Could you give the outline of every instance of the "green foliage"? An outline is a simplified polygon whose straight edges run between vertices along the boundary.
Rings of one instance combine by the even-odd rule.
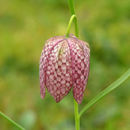
[[[56,35],[65,35],[67,25],[70,15],[66,1],[56,0],[5,0],[0,2],[0,110],[7,114],[11,118],[29,129],[57,130],[65,129],[63,130],[74,130],[73,104],[72,95],[70,94],[59,103],[57,105],[49,94],[46,95],[45,100],[40,99],[39,78],[38,80],[39,74],[39,59],[45,40]],[[114,0],[99,0],[98,2],[95,0],[75,0],[77,18],[79,22],[80,34],[81,39],[88,41],[90,43],[91,51],[91,63],[90,74],[87,89],[85,93],[84,100],[80,107],[81,108],[93,97],[100,91],[106,87],[115,80],[129,68],[130,55],[129,54],[129,45],[130,41],[129,37],[130,31],[130,25],[129,21],[130,13],[129,0],[122,1]],[[94,130],[92,129],[101,130],[107,130],[120,129],[118,130],[130,129],[129,123],[130,121],[130,114],[129,110],[130,106],[130,82],[127,80],[123,85],[124,87],[118,89],[103,99],[95,106],[82,116],[81,130]],[[0,117],[0,129],[5,130],[14,130],[15,128],[7,121]],[[31,122],[27,127],[26,122],[29,121]]]

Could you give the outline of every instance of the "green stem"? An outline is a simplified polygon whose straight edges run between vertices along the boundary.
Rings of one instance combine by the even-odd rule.
[[[68,0],[70,11],[71,11],[71,15],[75,15],[76,16],[74,8],[74,4],[73,0]],[[74,19],[75,31],[75,36],[78,37],[79,37],[79,33],[77,21],[77,18]]]
[[[0,115],[6,119],[14,125],[21,130],[25,130],[25,129],[14,121],[3,113],[1,112],[0,111]]]
[[[119,85],[125,81],[130,75],[130,69],[128,69],[128,71],[123,74],[120,78],[115,81],[105,89],[102,91],[95,97],[90,101],[89,102],[89,103],[85,105],[85,106],[81,111],[79,115],[81,117],[82,114],[91,107],[102,98],[112,91],[113,90],[117,88],[118,86],[119,88]]]
[[[76,15],[72,15],[69,22],[66,33],[66,37],[69,37],[69,32],[73,21],[76,17]]]
[[[78,104],[75,100],[74,98],[74,106],[75,118],[75,126],[76,130],[80,130],[80,117],[78,111]]]
[[[78,28],[77,19],[74,8],[74,1],[72,0],[68,0],[69,6],[71,12],[71,16],[67,29],[66,35],[68,38],[69,34],[69,31],[73,21],[74,21],[75,29],[75,36],[78,37],[79,37],[79,32]],[[80,130],[80,118],[78,110],[78,105],[76,101],[74,99],[74,104],[75,118],[75,126],[76,130]]]

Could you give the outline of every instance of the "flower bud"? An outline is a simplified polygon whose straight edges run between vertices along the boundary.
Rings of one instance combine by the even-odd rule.
[[[64,36],[59,36],[53,37],[48,40],[47,41],[41,55],[40,60],[40,79],[41,97],[44,98],[45,96],[45,92],[46,88],[56,101],[57,102],[59,102],[63,97],[67,95],[71,89],[72,87],[73,91],[73,95],[78,104],[82,103],[83,96],[87,83],[89,71],[89,65],[90,51],[88,43],[85,42],[78,39],[73,35],[72,35],[67,38]]]

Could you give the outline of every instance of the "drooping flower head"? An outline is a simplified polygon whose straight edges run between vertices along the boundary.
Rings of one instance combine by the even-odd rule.
[[[72,35],[67,38],[64,36],[59,36],[53,37],[48,40],[47,41],[41,55],[40,60],[40,79],[41,97],[44,98],[45,96],[45,92],[46,88],[56,101],[57,102],[64,98],[63,97],[67,95],[72,88],[73,90],[73,95],[78,104],[82,103],[83,96],[87,83],[89,71],[89,64],[90,52],[89,45],[85,42],[78,39],[73,35]]]

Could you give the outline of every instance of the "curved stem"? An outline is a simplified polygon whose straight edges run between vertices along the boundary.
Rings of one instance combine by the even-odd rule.
[[[14,125],[21,130],[25,130],[25,129],[14,121],[3,113],[1,112],[0,111],[0,115],[6,119]]]
[[[76,17],[76,15],[72,15],[68,24],[68,25],[66,33],[66,37],[69,37],[69,32],[73,21]]]
[[[74,105],[75,117],[75,126],[76,130],[80,130],[80,117],[78,111],[78,104],[75,100],[74,98]]]
[[[74,4],[73,0],[68,0],[70,11],[71,11],[71,15],[75,15],[76,16],[74,8]],[[77,21],[77,18],[74,19],[75,31],[75,36],[78,37],[79,37],[79,33]]]
[[[102,91],[95,97],[90,101],[89,102],[89,103],[85,105],[85,106],[81,111],[79,115],[81,117],[82,114],[97,102],[102,98],[112,91],[113,90],[117,88],[118,86],[119,88],[119,85],[125,81],[130,75],[130,69],[127,69],[129,70],[125,72],[120,78],[115,81],[105,89]]]

